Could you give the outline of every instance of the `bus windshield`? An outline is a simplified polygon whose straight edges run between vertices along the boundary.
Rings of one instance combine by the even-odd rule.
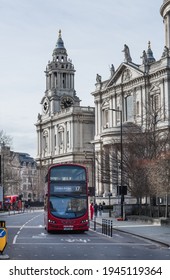
[[[66,218],[70,219],[71,218],[75,218],[83,216],[86,212],[87,211],[87,207],[86,198],[73,197],[61,196],[50,196],[50,211],[53,216],[60,218]]]

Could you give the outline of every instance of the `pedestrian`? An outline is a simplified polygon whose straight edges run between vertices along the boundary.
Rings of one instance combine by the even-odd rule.
[[[93,220],[94,210],[94,206],[92,202],[90,205],[90,219]]]
[[[100,202],[99,205],[99,214],[101,217],[103,209],[103,206]]]
[[[95,202],[94,208],[95,216],[97,216],[98,208],[97,202],[96,204]]]

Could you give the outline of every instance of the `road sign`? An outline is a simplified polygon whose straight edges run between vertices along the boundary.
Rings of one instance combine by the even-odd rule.
[[[6,228],[0,228],[0,253],[2,254],[6,246],[7,242],[7,232]]]
[[[6,233],[5,229],[0,229],[0,238],[3,238],[6,234]]]

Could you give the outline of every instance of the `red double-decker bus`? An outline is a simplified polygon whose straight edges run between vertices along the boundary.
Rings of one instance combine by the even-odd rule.
[[[19,195],[8,195],[10,196],[5,196],[4,199],[4,209],[7,210],[21,210],[22,206],[22,203],[20,199]]]
[[[46,178],[45,196],[44,211],[44,215],[45,227],[48,232],[53,231],[71,230],[74,231],[87,231],[89,227],[88,210],[88,196],[87,171],[85,167],[81,165],[77,164],[57,164],[51,166],[48,171]]]

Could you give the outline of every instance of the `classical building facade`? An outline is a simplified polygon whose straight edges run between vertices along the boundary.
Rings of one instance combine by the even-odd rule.
[[[72,162],[86,165],[89,171],[89,187],[93,186],[92,178],[93,162],[93,146],[90,142],[94,139],[94,107],[86,107],[80,106],[80,100],[76,93],[74,85],[74,79],[75,71],[73,63],[68,57],[61,34],[61,30],[59,33],[56,45],[52,55],[52,60],[48,62],[45,73],[46,75],[46,88],[45,93],[41,100],[42,112],[38,115],[38,119],[36,124],[37,134],[37,156],[36,160],[39,168],[42,172],[42,167],[47,168],[50,164]]]
[[[96,162],[96,194],[99,196],[108,196],[110,191],[114,197],[117,198],[117,184],[120,184],[119,179],[119,175],[115,184],[111,180],[108,184],[101,183],[100,177],[102,173],[100,169],[102,159],[101,158],[101,151],[103,150],[113,141],[120,143],[122,126],[128,123],[132,123],[140,126],[145,124],[144,120],[149,103],[152,109],[160,108],[159,122],[160,128],[169,129],[170,127],[170,50],[170,1],[168,0],[163,2],[163,3],[160,9],[161,16],[162,15],[165,28],[165,44],[163,41],[162,53],[159,59],[155,60],[153,52],[151,48],[151,42],[148,43],[148,48],[140,55],[142,60],[140,65],[136,64],[132,59],[129,48],[125,43],[124,48],[124,60],[115,71],[113,64],[110,70],[110,76],[107,80],[103,81],[101,76],[97,74],[95,91],[91,93],[94,97],[95,109],[95,133],[94,142]]]
[[[21,195],[23,201],[29,201],[27,200],[36,201],[43,201],[43,195],[42,191],[38,188],[37,167],[36,161],[26,153],[22,153],[11,151],[10,147],[3,145],[0,148],[0,169],[1,177],[0,184],[3,188],[4,195]]]

